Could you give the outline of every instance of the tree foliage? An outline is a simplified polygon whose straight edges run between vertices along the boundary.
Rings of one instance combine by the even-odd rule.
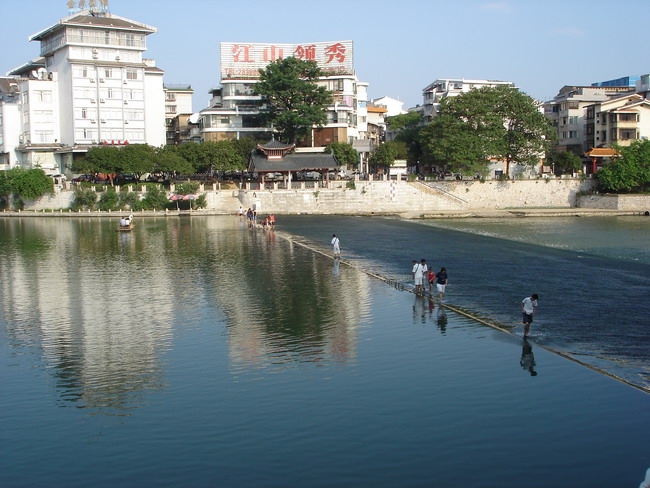
[[[262,96],[267,106],[267,110],[263,114],[263,119],[278,131],[278,138],[285,143],[295,143],[299,140],[309,138],[312,127],[321,128],[327,123],[326,107],[332,102],[331,93],[323,86],[319,86],[317,82],[323,74],[316,62],[298,59],[294,57],[289,57],[269,63],[265,69],[259,69],[260,77],[254,88],[256,93]]]
[[[506,171],[511,162],[532,166],[538,163],[540,159],[549,149],[555,133],[551,122],[539,111],[538,102],[514,87],[502,85],[471,90],[458,96],[445,98],[441,103],[439,113],[421,134],[420,142],[424,159],[430,163],[451,172],[469,174],[478,172],[485,173],[490,160],[503,160],[506,164]]]
[[[564,151],[559,153],[553,152],[549,153],[547,160],[549,165],[553,167],[554,174],[559,175],[567,173],[573,173],[581,169],[583,164],[581,158],[575,154],[569,151]]]
[[[391,131],[400,131],[406,129],[417,127],[421,125],[422,119],[422,113],[415,111],[405,113],[394,116],[390,116],[386,118],[386,124],[387,128]]]
[[[250,151],[256,146],[253,138],[247,138],[240,141],[226,141],[182,144],[178,146],[165,146],[161,148],[157,148],[144,144],[134,144],[122,146],[113,146],[109,145],[90,148],[84,157],[73,163],[72,170],[77,173],[95,174],[99,173],[112,174],[126,173],[135,175],[138,180],[146,173],[160,172],[168,175],[179,174],[205,173],[215,171],[223,171],[242,170],[246,168]]]
[[[615,146],[621,156],[597,171],[595,175],[602,191],[616,193],[635,193],[648,192],[650,189],[650,140],[639,140],[632,142],[631,146],[625,147]]]
[[[28,170],[18,167],[4,171],[0,171],[0,196],[7,200],[11,197],[21,200],[31,200],[39,198],[44,195],[53,192],[54,186],[52,178],[45,174],[42,169],[30,169]]]
[[[340,164],[345,166],[349,165],[356,167],[359,162],[359,154],[350,143],[335,142],[325,146],[325,153],[332,154],[334,155]]]
[[[370,154],[369,161],[370,164],[375,167],[388,168],[393,165],[394,161],[397,159],[406,159],[407,153],[406,145],[402,142],[396,141],[390,141],[380,145]]]
[[[151,173],[155,166],[156,151],[153,147],[146,144],[130,144],[120,148],[119,157],[120,161],[116,172],[119,173],[133,174],[139,180],[143,174]]]

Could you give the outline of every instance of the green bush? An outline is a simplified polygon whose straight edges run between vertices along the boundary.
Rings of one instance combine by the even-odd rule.
[[[145,196],[140,202],[143,210],[163,210],[169,207],[169,201],[165,192],[161,185],[152,185],[147,187],[147,191]]]
[[[97,193],[89,188],[76,188],[74,192],[74,198],[72,204],[70,205],[70,209],[75,211],[80,210],[93,210],[97,201]]]
[[[96,205],[99,210],[104,211],[110,211],[119,209],[120,197],[117,193],[113,187],[109,187],[102,193]]]

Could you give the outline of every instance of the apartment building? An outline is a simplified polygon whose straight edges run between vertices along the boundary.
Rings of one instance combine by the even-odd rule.
[[[200,142],[200,134],[198,130],[198,124],[192,123],[193,118],[192,107],[192,100],[194,91],[190,85],[184,84],[164,84],[165,108],[166,145],[175,145],[188,142]]]
[[[436,80],[423,89],[422,93],[423,97],[423,105],[414,109],[421,112],[425,122],[429,122],[438,114],[441,101],[445,98],[450,97],[457,96],[468,91],[485,87],[494,87],[502,85],[509,86],[514,86],[513,82],[492,80],[475,80],[460,78],[444,78]]]
[[[322,147],[334,142],[352,142],[367,137],[367,83],[360,82],[355,75],[353,63],[353,41],[335,41],[300,44],[242,43],[222,42],[220,46],[220,86],[211,91],[212,96],[209,107],[200,111],[201,136],[204,141],[230,140],[249,136],[265,142],[272,138],[273,129],[264,125],[260,115],[265,108],[261,97],[254,94],[254,85],[259,81],[259,69],[264,69],[270,62],[290,56],[315,61],[325,74],[318,82],[332,93],[333,104],[327,108],[327,124],[321,129],[313,129],[308,147]]]
[[[629,93],[608,100],[592,104],[586,107],[586,142],[589,148],[597,148],[610,147],[614,144],[621,146],[629,146],[633,141],[650,137],[650,102],[642,95],[635,93]]]
[[[70,167],[74,158],[82,156],[90,147],[100,144],[146,143],[155,146],[165,145],[165,102],[163,86],[163,71],[156,67],[155,61],[144,58],[147,36],[157,31],[154,27],[109,13],[105,7],[79,11],[31,36],[30,40],[40,42],[40,56],[6,74],[14,80],[19,91],[18,114],[11,122],[20,128],[7,164],[28,167],[41,167],[47,171],[63,172]],[[12,141],[5,140],[0,152],[7,154]]]
[[[570,85],[564,86],[552,100],[543,103],[544,114],[551,119],[557,129],[557,141],[554,146],[554,150],[558,152],[565,151],[570,151],[577,155],[581,156],[592,147],[597,147],[593,145],[594,133],[594,125],[587,120],[587,107],[613,98],[626,93],[631,93],[629,86],[605,84],[601,86],[580,86]]]

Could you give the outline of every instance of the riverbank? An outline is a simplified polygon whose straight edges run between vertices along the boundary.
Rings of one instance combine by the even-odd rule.
[[[633,216],[648,215],[648,211],[638,210],[622,210],[583,208],[510,208],[503,209],[444,210],[426,213],[414,212],[395,213],[389,212],[367,212],[359,211],[354,215],[363,216],[396,216],[406,219],[485,218],[512,218],[535,217],[557,217],[623,216]],[[69,210],[49,211],[42,210],[38,211],[27,210],[19,211],[1,211],[0,217],[40,217],[69,218],[86,217],[119,219],[124,214],[133,213],[136,218],[153,217],[175,217],[223,215],[236,215],[236,212],[227,212],[215,209],[199,209],[201,210],[163,211],[73,211]],[[298,210],[294,212],[274,213],[278,215],[301,215],[309,213]],[[266,215],[262,211],[260,215]]]

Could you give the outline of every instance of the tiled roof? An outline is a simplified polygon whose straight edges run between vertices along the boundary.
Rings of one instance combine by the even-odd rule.
[[[293,147],[293,145],[283,143],[274,139],[272,139],[272,140],[266,143],[262,144],[258,144],[259,147],[267,149],[283,149]]]
[[[269,160],[263,155],[256,152],[252,154],[249,163],[249,171],[256,172],[274,172],[320,170],[331,169],[335,169],[340,166],[334,155],[325,153],[304,153],[290,154],[285,156],[281,159]]]
[[[95,27],[105,29],[124,29],[132,31],[138,31],[146,33],[153,33],[157,31],[156,28],[118,16],[110,14],[93,15],[88,11],[84,11],[60,20],[58,24],[53,25],[31,36],[30,40],[40,40],[46,35],[51,32],[59,29],[66,25],[71,25],[87,27]]]
[[[591,150],[586,152],[584,156],[593,157],[611,157],[621,155],[618,151],[612,148],[592,148]]]

